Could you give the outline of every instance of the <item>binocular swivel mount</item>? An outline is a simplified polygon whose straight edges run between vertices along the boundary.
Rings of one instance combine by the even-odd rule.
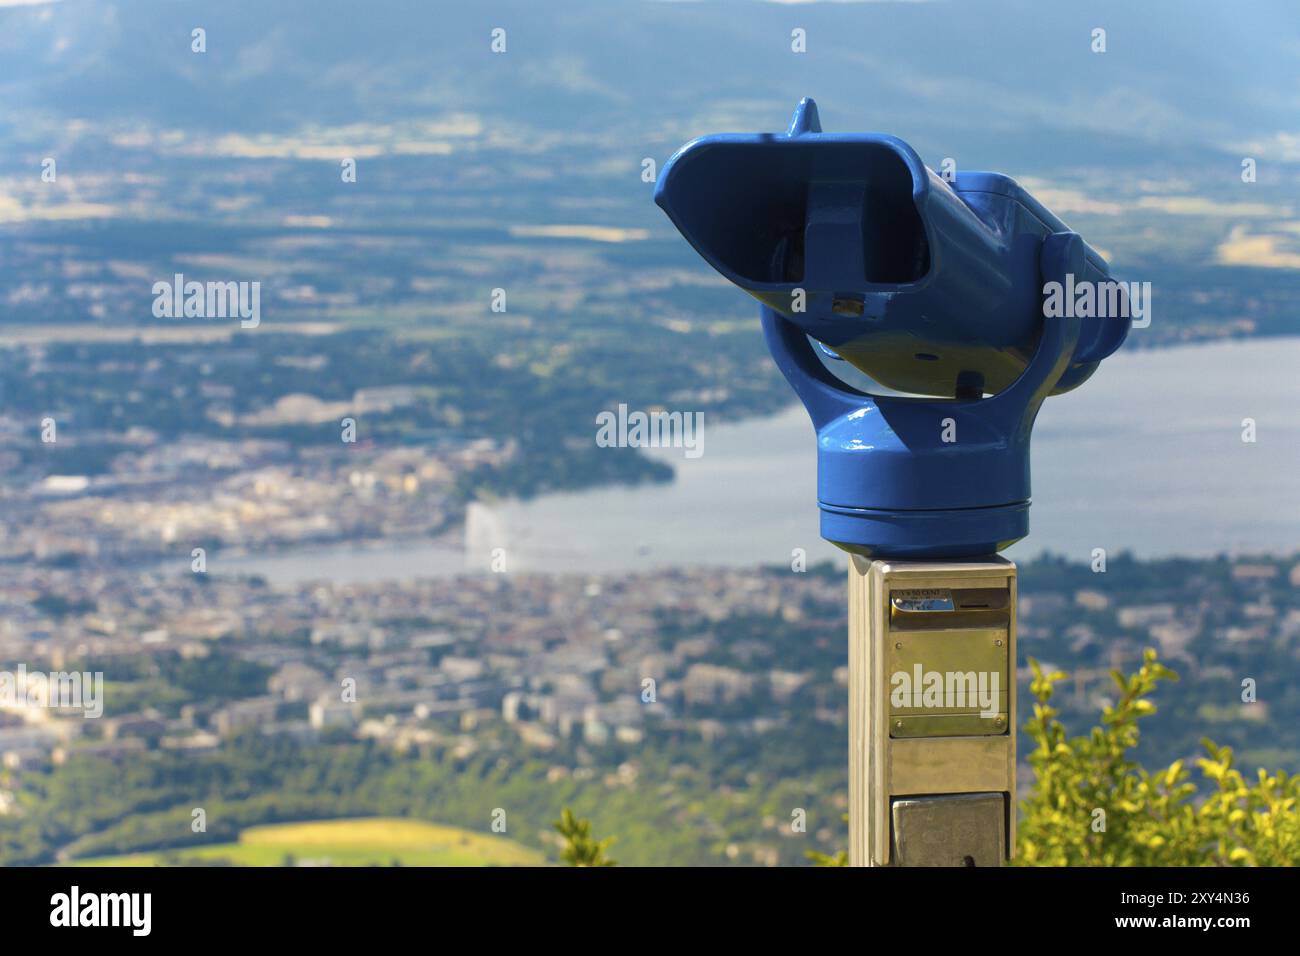
[[[945,179],[926,167],[912,148],[892,135],[823,133],[814,101],[804,98],[785,134],[717,134],[693,140],[671,157],[658,180],[654,199],[712,268],[758,300],[765,340],[777,365],[809,413],[817,436],[821,535],[850,554],[850,859],[855,865],[999,864],[1014,844],[1015,720],[1015,565],[995,555],[1028,534],[1031,430],[1044,399],[1078,387],[1123,343],[1131,323],[1124,298],[1120,314],[1081,318],[1078,311],[1045,309],[1047,289],[1119,289],[1102,257],[1008,176],[962,171]],[[870,392],[848,385],[833,367],[847,362],[880,386]]]

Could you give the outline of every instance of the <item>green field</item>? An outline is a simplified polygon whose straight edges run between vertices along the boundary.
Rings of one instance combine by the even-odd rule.
[[[242,831],[238,842],[115,856],[96,857],[69,861],[71,865],[96,866],[166,866],[225,863],[241,866],[315,865],[344,866],[391,865],[420,866],[536,866],[546,864],[542,854],[504,837],[412,820],[388,818],[362,818],[257,826]]]

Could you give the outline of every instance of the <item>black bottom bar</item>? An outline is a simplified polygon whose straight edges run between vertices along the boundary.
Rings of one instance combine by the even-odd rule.
[[[1232,944],[1256,931],[1277,934],[1293,925],[1296,881],[1292,870],[1203,869],[1105,870],[835,869],[728,870],[574,869],[93,869],[62,868],[0,870],[7,938],[11,942],[39,935],[161,940],[171,944],[266,941],[339,943],[350,937],[405,934],[492,945],[515,939],[585,951],[630,942],[691,938],[765,936],[783,927],[809,940],[841,938],[847,927],[858,923],[864,943],[893,930],[915,940],[1031,939],[1026,932],[1039,931],[1073,941],[1103,936],[1178,940],[1191,934]],[[77,923],[115,921],[117,926],[71,926],[75,885]]]

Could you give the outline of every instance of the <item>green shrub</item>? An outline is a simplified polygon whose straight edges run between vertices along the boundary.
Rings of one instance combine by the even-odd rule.
[[[1034,866],[1279,866],[1300,863],[1300,818],[1296,813],[1300,778],[1258,769],[1252,783],[1233,767],[1232,749],[1203,740],[1206,756],[1195,761],[1205,786],[1199,793],[1183,760],[1150,774],[1129,756],[1139,740],[1138,720],[1157,709],[1149,698],[1160,680],[1177,680],[1177,674],[1160,664],[1154,651],[1147,650],[1138,672],[1129,676],[1113,672],[1119,698],[1102,712],[1101,723],[1086,736],[1069,738],[1051,703],[1054,685],[1067,676],[1060,672],[1045,673],[1032,658],[1034,713],[1024,728],[1037,745],[1028,759],[1036,778],[1018,821],[1016,864]]]

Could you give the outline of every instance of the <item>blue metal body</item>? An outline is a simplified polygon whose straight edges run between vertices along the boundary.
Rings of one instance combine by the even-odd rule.
[[[1028,533],[1029,439],[1042,400],[1080,385],[1125,338],[1130,324],[1127,314],[1100,319],[1044,318],[1044,283],[1110,282],[1106,262],[1010,178],[988,173],[959,173],[953,185],[926,168],[908,144],[888,135],[821,133],[815,103],[804,99],[787,134],[714,135],[693,141],[674,154],[659,178],[655,200],[712,267],[760,301],[763,330],[772,356],[806,407],[817,431],[822,536],[848,550],[875,557],[966,558],[995,553]],[[850,387],[827,369],[809,339],[891,389],[925,397],[871,395]]]

